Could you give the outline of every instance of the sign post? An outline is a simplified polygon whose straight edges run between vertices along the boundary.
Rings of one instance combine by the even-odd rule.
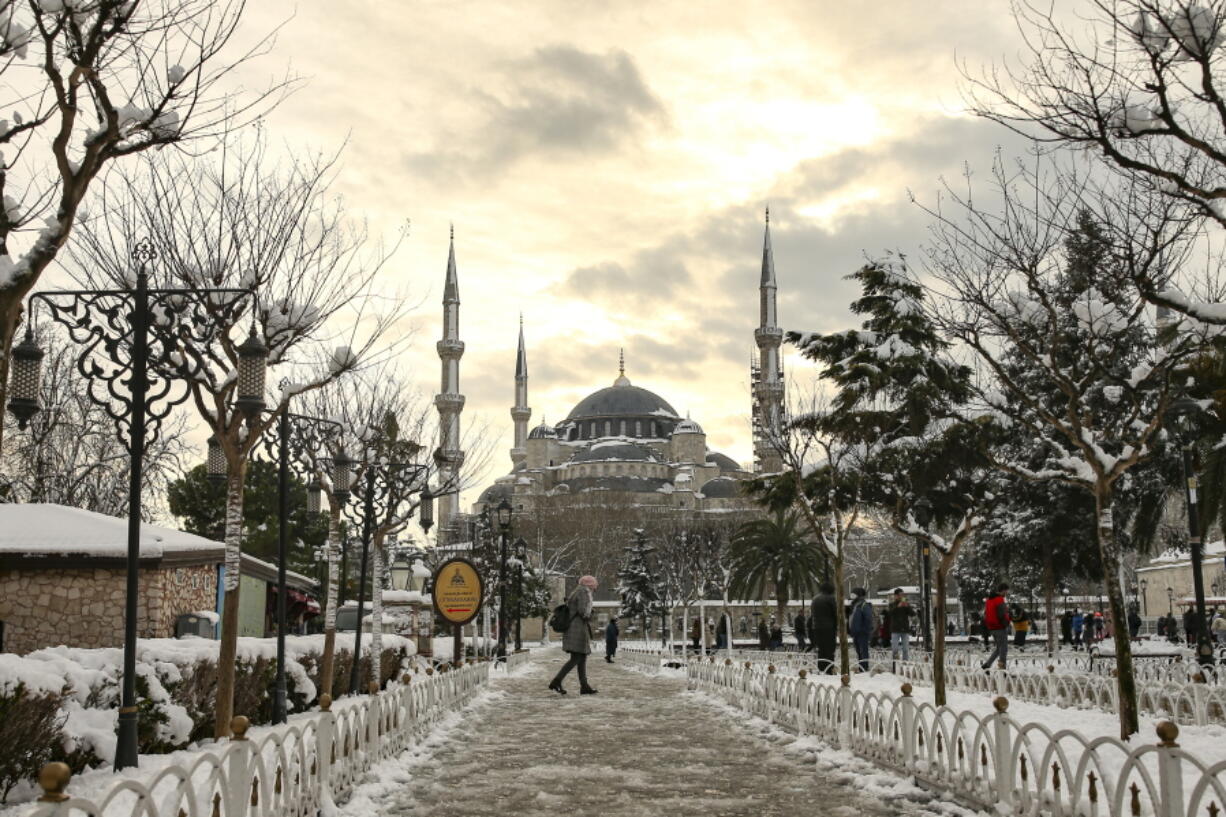
[[[434,573],[432,585],[433,589],[432,598],[436,613],[444,620],[453,625],[453,663],[458,666],[463,662],[462,626],[475,618],[481,608],[484,595],[484,583],[475,566],[464,558],[452,558],[441,564]]]

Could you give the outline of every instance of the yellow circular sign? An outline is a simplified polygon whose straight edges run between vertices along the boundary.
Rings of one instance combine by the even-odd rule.
[[[432,599],[436,611],[445,620],[453,624],[460,625],[466,624],[475,617],[480,609],[483,597],[483,582],[474,565],[465,559],[453,558],[440,565],[434,573]]]

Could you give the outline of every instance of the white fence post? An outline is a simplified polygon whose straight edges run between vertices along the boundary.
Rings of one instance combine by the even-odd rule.
[[[232,736],[226,750],[228,765],[228,785],[225,795],[227,817],[240,817],[247,813],[252,784],[251,756],[252,752],[251,743],[246,736],[250,723],[248,718],[240,715],[232,718],[230,724]]]
[[[1156,817],[1184,817],[1184,801],[1181,762],[1177,751],[1180,745],[1176,742],[1179,732],[1177,725],[1169,721],[1161,721],[1155,729],[1160,740],[1157,750],[1159,761],[1159,780],[1160,802],[1155,809]]]
[[[899,702],[901,725],[901,732],[902,756],[904,768],[909,770],[914,768],[915,758],[915,729],[916,707],[915,702],[911,695],[913,688],[910,683],[904,683],[901,687],[902,697]]]
[[[841,747],[850,748],[852,744],[853,729],[852,725],[853,709],[849,675],[842,675],[840,680],[841,685],[837,695],[838,726],[837,742]]]
[[[367,733],[366,737],[368,762],[371,766],[377,761],[380,755],[380,725],[382,708],[378,682],[372,680],[368,686],[370,695],[367,710]]]
[[[321,802],[331,800],[331,777],[333,757],[333,749],[335,737],[335,717],[330,710],[332,703],[332,696],[326,692],[319,696],[321,715],[317,728],[316,761],[318,765],[318,772]]]
[[[998,803],[1007,808],[1011,807],[1015,798],[1015,791],[1012,764],[1011,720],[1007,714],[1009,702],[1005,696],[998,696],[992,701],[997,714],[990,716],[993,721],[995,786]]]

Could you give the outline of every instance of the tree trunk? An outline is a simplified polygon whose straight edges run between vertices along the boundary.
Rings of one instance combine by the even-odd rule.
[[[946,617],[947,576],[954,559],[943,556],[938,562],[936,574],[936,592],[934,622],[939,622],[940,626],[932,626],[933,642],[933,671],[934,701],[937,706],[947,705],[945,670],[946,638],[946,628],[944,624]]]
[[[24,297],[30,287],[22,287],[18,289],[11,288],[0,291],[0,411],[6,411],[12,347],[22,312]],[[4,424],[0,421],[0,451],[3,451],[3,440]]]
[[[218,664],[218,676],[215,711],[215,737],[219,739],[231,735],[230,722],[234,714],[233,707],[236,663],[241,565],[241,546],[243,523],[243,491],[247,461],[243,459],[236,465],[231,463],[227,486],[225,526],[225,553],[224,598]]]
[[[1059,628],[1054,617],[1055,578],[1054,561],[1054,554],[1050,543],[1045,543],[1044,548],[1044,586],[1047,634],[1047,645],[1049,657],[1054,656],[1058,649],[1058,632]]]
[[[381,677],[382,633],[382,577],[383,569],[382,536],[376,536],[372,549],[371,618],[372,616],[370,670],[371,677],[369,680],[379,684]],[[462,662],[462,654],[454,659]]]
[[[332,694],[333,689],[336,628],[336,610],[338,602],[339,566],[340,545],[339,524],[340,507],[333,507],[330,511],[330,518],[328,536],[326,544],[328,577],[326,593],[325,624],[325,640],[321,668],[319,693]]]
[[[1122,740],[1127,740],[1139,731],[1135,678],[1128,629],[1126,625],[1112,627],[1112,635],[1116,651],[1117,703],[1119,710],[1120,734]],[[1096,524],[1105,587],[1113,622],[1127,622],[1125,603],[1120,585],[1116,579],[1119,573],[1120,555],[1113,529],[1105,529]],[[1097,519],[1101,524],[1103,512],[1111,507],[1112,491],[1110,486],[1099,484],[1095,492]]]
[[[835,589],[836,611],[839,639],[841,674],[850,675],[850,666],[847,617],[845,613],[844,576],[844,563],[842,557],[842,548],[840,544],[839,548],[840,554],[834,559],[835,575]]]

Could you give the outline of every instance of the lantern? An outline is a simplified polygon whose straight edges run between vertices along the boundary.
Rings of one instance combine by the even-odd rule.
[[[427,533],[434,524],[434,516],[433,495],[430,491],[428,485],[422,489],[420,500],[420,508],[419,513],[420,525],[423,531]]]
[[[504,498],[499,504],[496,509],[497,522],[503,530],[509,528],[513,509],[509,502]]]
[[[219,438],[215,434],[208,439],[207,459],[206,464],[207,478],[211,483],[220,484],[226,481],[228,474],[228,464]]]
[[[44,353],[35,342],[31,329],[27,329],[23,341],[12,349],[8,409],[17,418],[19,428],[25,429],[29,421],[39,410],[39,397],[41,378],[41,363]]]
[[[333,473],[332,477],[333,485],[333,494],[338,504],[343,505],[347,502],[351,493],[353,476],[352,469],[354,462],[342,448],[333,460]]]
[[[312,478],[306,488],[306,501],[308,513],[316,514],[321,511],[321,497],[322,485],[317,476]]]
[[[254,324],[249,336],[238,348],[238,368],[236,405],[249,422],[253,422],[265,408],[264,394],[268,349],[256,334]]]
[[[391,576],[391,582],[394,589],[399,590],[407,590],[413,573],[412,565],[405,557],[399,557],[392,564],[389,569]]]

